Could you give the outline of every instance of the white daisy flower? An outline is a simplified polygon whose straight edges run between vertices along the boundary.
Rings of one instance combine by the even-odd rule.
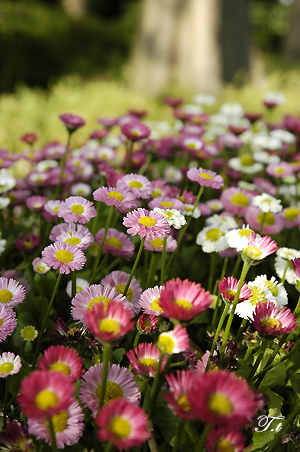
[[[0,210],[4,209],[5,208],[9,205],[11,201],[10,198],[6,197],[0,197]]]
[[[240,252],[241,251],[247,246],[251,232],[255,232],[251,229],[250,229],[249,225],[242,225],[244,226],[240,229],[232,229],[226,233],[226,238],[229,244],[229,248],[234,248],[238,251]]]
[[[44,160],[36,164],[36,171],[40,172],[44,172],[49,170],[58,166],[58,162],[55,160],[46,159],[48,160]]]
[[[275,91],[270,91],[266,93],[265,94],[263,98],[264,101],[269,102],[273,102],[277,104],[277,105],[281,105],[286,102],[286,97],[284,94],[274,90]]]
[[[6,170],[4,169],[0,169],[0,194],[8,191],[15,187],[16,183],[16,179]]]
[[[70,194],[73,196],[80,196],[87,197],[91,194],[92,190],[90,185],[82,182],[78,182],[80,183],[73,184],[70,188]]]
[[[244,113],[244,110],[241,104],[237,102],[231,101],[232,102],[227,102],[225,103],[221,106],[219,111],[223,114],[232,117],[242,117]]]
[[[215,215],[209,217],[206,219],[206,223],[208,226],[217,228],[219,227],[223,229],[224,230],[228,230],[237,228],[239,226],[238,224],[233,217],[229,216],[224,216],[216,214],[213,214]]]
[[[226,235],[227,230],[224,230],[218,227],[214,227],[208,226],[203,229],[197,236],[196,240],[196,244],[201,245],[204,253],[218,252],[223,251],[229,247],[228,242],[225,235]]]
[[[296,283],[296,279],[295,272],[292,265],[291,260],[295,259],[296,257],[300,257],[300,251],[290,248],[282,247],[284,248],[279,248],[276,254],[275,261],[275,270],[278,276],[281,280],[284,276],[287,283],[295,285]]]
[[[280,129],[276,129],[278,130],[273,130],[270,132],[270,136],[278,139],[282,142],[284,143],[291,144],[295,142],[296,140],[296,139],[295,135],[288,131]]]
[[[266,275],[260,275],[255,278],[254,282],[257,286],[262,287],[263,290],[268,295],[270,291],[272,295],[269,299],[269,294],[268,296],[268,301],[272,301],[276,306],[284,307],[288,302],[288,298],[287,293],[282,283],[279,283],[273,275],[270,280]]]
[[[186,220],[184,216],[179,210],[175,209],[161,209],[155,206],[154,210],[164,216],[167,220],[169,224],[169,226],[173,226],[175,229],[179,229],[184,225],[186,224]]]
[[[260,150],[253,153],[253,157],[256,162],[258,162],[266,164],[278,163],[281,161],[279,156],[275,155],[272,155],[268,154],[268,152]]]
[[[198,93],[193,97],[193,101],[197,104],[208,106],[208,105],[212,105],[214,104],[216,100],[214,95],[210,94],[204,94]]]
[[[257,189],[255,184],[254,184],[241,180],[242,181],[238,181],[237,186],[238,184],[238,187],[243,189],[251,191],[255,191]]]
[[[183,211],[183,215],[188,216],[194,215],[193,216],[193,218],[199,218],[201,215],[200,211],[198,207],[195,207],[194,212],[193,210],[194,206],[191,204],[185,204],[185,210]]]
[[[229,159],[228,163],[230,167],[231,168],[237,171],[247,174],[256,174],[260,172],[263,168],[262,164],[258,162],[255,162],[251,154],[244,154],[239,157],[235,157],[231,159]]]
[[[265,213],[269,213],[270,212],[275,214],[281,212],[283,208],[281,204],[281,200],[277,199],[270,195],[265,193],[260,194],[262,195],[255,196],[252,200],[252,204],[257,207],[263,212]]]
[[[253,137],[252,141],[252,145],[256,148],[261,148],[269,150],[276,150],[281,148],[282,146],[282,142],[277,137],[266,135],[257,135]]]
[[[272,292],[268,288],[255,283],[255,280],[247,283],[251,290],[251,296],[249,299],[237,304],[235,313],[240,317],[246,319],[253,319],[253,314],[255,310],[257,304],[261,302],[267,302],[272,296]]]

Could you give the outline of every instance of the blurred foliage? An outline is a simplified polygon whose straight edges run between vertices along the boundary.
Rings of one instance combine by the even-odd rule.
[[[99,72],[103,73],[108,72],[116,74],[128,56],[135,25],[137,10],[135,2],[124,2],[133,7],[120,10],[120,14],[116,17],[108,17],[87,13],[82,20],[73,21],[69,18],[60,5],[50,5],[46,3],[30,1],[11,1],[3,0],[0,4],[0,41],[1,55],[0,78],[0,92],[13,90],[16,84],[21,81],[26,83],[30,86],[41,86],[46,87],[49,80],[53,80],[62,75],[72,73],[79,73],[86,76]]]

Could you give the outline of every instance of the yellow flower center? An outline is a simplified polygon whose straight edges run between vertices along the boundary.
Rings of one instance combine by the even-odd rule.
[[[144,216],[140,218],[138,222],[146,227],[151,227],[155,226],[157,222],[156,221],[154,218],[148,216]]]
[[[223,439],[219,441],[216,446],[216,450],[223,452],[234,452],[235,450],[235,448],[232,443],[225,439]]]
[[[69,415],[68,414],[66,411],[61,411],[59,414],[53,415],[51,419],[52,421],[52,423],[55,434],[62,432],[67,428],[68,424]]]
[[[218,415],[222,416],[226,416],[230,415],[233,411],[233,407],[228,397],[221,393],[215,392],[209,399],[208,403],[209,407],[212,411]]]
[[[129,181],[129,186],[132,188],[137,188],[139,189],[143,187],[143,184],[141,182],[137,181],[131,181],[130,183]]]
[[[25,239],[24,244],[24,246],[27,248],[32,248],[33,244],[32,241],[28,240],[26,241]]]
[[[161,334],[159,337],[157,344],[157,346],[160,350],[162,352],[168,354],[172,354],[175,344],[172,338],[169,336],[165,334]]]
[[[240,162],[242,166],[249,166],[253,165],[254,161],[251,155],[247,154],[245,154],[240,157]]]
[[[77,245],[81,242],[81,239],[80,239],[76,237],[71,237],[65,240],[66,245],[67,244],[76,246]]]
[[[33,326],[26,326],[28,327],[24,327],[21,331],[21,336],[22,336],[24,340],[28,341],[32,341],[36,338],[38,333],[37,332]]]
[[[3,321],[0,317],[0,327],[3,325]]]
[[[45,411],[49,408],[53,408],[57,406],[59,400],[57,396],[54,392],[47,390],[41,390],[37,395],[35,399],[35,404],[36,402],[37,407]]]
[[[245,194],[241,193],[235,193],[231,198],[231,203],[234,205],[238,206],[247,207],[249,204],[249,200],[247,196]]]
[[[212,180],[213,178],[213,176],[207,173],[201,172],[203,173],[199,173],[199,177],[209,180]]]
[[[162,207],[172,207],[174,204],[170,201],[162,201],[161,204]]]
[[[84,211],[84,207],[82,205],[76,204],[72,206],[71,209],[72,212],[78,215],[81,215]]]
[[[108,406],[110,402],[117,399],[122,399],[123,397],[123,391],[120,385],[115,382],[111,381],[107,381],[106,383],[104,399],[104,404]],[[96,394],[99,399],[100,396],[101,388],[101,384],[97,387],[96,392]]]
[[[206,239],[211,241],[213,242],[217,241],[220,237],[225,235],[223,231],[222,231],[218,228],[213,228],[206,232]]]
[[[151,241],[150,242],[154,249],[155,248],[162,249],[163,247],[163,239],[157,238],[156,238]]]
[[[299,215],[299,209],[297,208],[287,208],[284,213],[284,218],[289,221],[293,221],[297,219]]]
[[[44,273],[45,271],[45,267],[43,265],[39,265],[35,268],[41,273]]]
[[[256,286],[252,286],[254,287],[251,287],[251,296],[250,300],[252,304],[252,305],[256,306],[259,302],[267,302],[267,299],[265,294],[263,290],[260,288]]]
[[[264,225],[269,226],[273,225],[275,222],[275,218],[273,214],[269,212],[266,213],[260,212],[257,217],[257,220],[260,225],[262,220],[263,214],[264,216],[265,214]]]
[[[281,322],[274,318],[266,318],[268,319],[263,319],[261,322],[261,326],[263,327],[276,328],[276,330],[280,328],[281,326]]]
[[[109,429],[112,434],[119,439],[123,439],[128,437],[131,431],[131,426],[129,422],[127,420],[120,416],[119,416],[112,419],[109,425]]]
[[[9,373],[14,369],[14,365],[10,362],[6,362],[0,365],[0,373]]]
[[[182,307],[186,310],[189,311],[192,307],[192,303],[189,301],[185,299],[179,298],[177,299],[176,299],[174,303],[180,307]]]
[[[120,330],[121,326],[120,323],[113,319],[107,318],[103,319],[99,322],[99,330],[103,333],[114,333],[114,335],[117,335]]]
[[[64,250],[60,250],[56,252],[55,251],[55,255],[56,259],[63,263],[69,263],[73,261],[74,260],[74,256],[70,251]]]
[[[133,298],[133,292],[131,288],[128,288],[128,290],[126,294],[126,297],[129,302],[131,302]],[[123,284],[121,284],[115,287],[118,293],[123,295],[124,291],[126,286]]]
[[[120,193],[116,191],[112,191],[108,193],[108,197],[110,198],[114,198],[118,199],[118,201],[122,202],[124,198],[124,196]]]
[[[154,197],[158,197],[162,195],[162,192],[157,189],[156,189],[152,192],[151,197],[156,198]]]
[[[53,211],[57,213],[59,212],[59,206],[57,206],[53,208]]]
[[[275,173],[280,174],[284,173],[285,172],[284,168],[278,167],[280,168],[276,168],[275,171]]]
[[[278,288],[275,284],[268,280],[265,283],[268,288],[271,292],[273,296],[277,297],[278,295]]]
[[[57,371],[69,376],[71,375],[71,370],[69,367],[69,366],[62,362],[56,362],[51,365],[49,369],[52,371]]]
[[[250,237],[251,233],[252,232],[254,232],[250,229],[240,229],[238,232],[239,236],[242,237],[247,236],[245,237]]]
[[[156,298],[152,301],[150,305],[151,309],[158,311],[163,312],[163,310],[160,305],[159,303],[160,299],[158,296],[157,298]]]
[[[235,296],[236,295],[236,291],[229,289],[227,291],[227,295],[230,296]]]
[[[252,246],[248,246],[243,250],[243,254],[249,257],[250,259],[255,260],[260,260],[261,252],[257,247]]]
[[[151,358],[147,357],[149,358],[142,358],[140,361],[141,364],[146,366],[148,367],[152,366],[156,368],[157,366],[157,361],[155,359]]]
[[[182,408],[181,409],[185,411],[186,412],[190,412],[190,404],[188,400],[187,395],[185,393],[181,393],[178,399],[177,400],[178,405]]]
[[[108,246],[111,246],[117,249],[122,249],[122,243],[118,238],[114,237],[110,237],[105,240],[105,244]]]
[[[87,306],[87,308],[91,311],[93,310],[93,306],[96,304],[104,303],[104,310],[106,310],[108,303],[110,303],[111,300],[108,297],[104,296],[97,296],[99,297],[95,297],[90,300]]]
[[[13,294],[9,291],[6,289],[0,289],[0,302],[3,303],[7,303],[12,300],[13,296]]]

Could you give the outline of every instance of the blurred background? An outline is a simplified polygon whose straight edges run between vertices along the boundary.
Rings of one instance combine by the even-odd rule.
[[[153,119],[163,119],[168,113],[161,105],[164,96],[180,95],[189,100],[197,93],[211,93],[217,96],[218,101],[239,100],[248,111],[261,109],[262,94],[272,88],[287,94],[287,102],[282,108],[291,114],[299,114],[300,76],[300,0],[0,0],[0,42],[1,54],[0,77],[0,147],[9,146],[16,150],[18,135],[28,131],[42,132],[44,140],[60,138],[61,133],[57,115],[68,111],[92,121],[91,129],[95,128],[96,117],[102,115],[110,116],[124,114],[128,108],[147,109]]]

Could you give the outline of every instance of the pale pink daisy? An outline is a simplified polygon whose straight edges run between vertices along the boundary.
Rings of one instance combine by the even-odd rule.
[[[154,198],[162,196],[169,196],[169,195],[171,191],[171,187],[168,185],[167,185],[165,181],[161,179],[156,179],[158,180],[152,180],[151,183],[154,190],[151,195],[151,198]]]
[[[85,230],[68,231],[63,233],[56,238],[56,242],[61,242],[69,245],[73,245],[77,247],[83,251],[86,251],[89,246],[93,244],[94,240],[94,238],[87,228],[84,228]]]
[[[66,445],[69,446],[77,444],[79,439],[82,435],[84,428],[84,415],[80,406],[76,399],[72,397],[69,402],[69,405],[59,413],[52,416],[51,419],[53,425],[57,447],[62,450]],[[28,431],[38,439],[43,440],[51,446],[52,445],[50,432],[49,430],[48,423],[42,419],[29,417],[28,420]]]
[[[144,244],[145,249],[150,251],[161,252],[163,251],[163,246],[164,240],[160,238],[155,238],[152,240],[146,240]],[[167,237],[166,248],[166,252],[174,252],[177,248],[177,243],[175,239],[174,239],[170,236]]]
[[[63,374],[68,376],[73,383],[80,378],[84,374],[83,365],[83,361],[82,359],[75,350],[70,348],[63,345],[58,345],[56,346],[52,346],[48,348],[44,351],[43,356],[39,358],[37,366],[40,370],[46,370],[60,372]]]
[[[130,275],[125,272],[116,270],[111,273],[102,279],[100,282],[103,286],[109,286],[115,288],[117,292],[121,295],[123,295],[126,286]],[[128,290],[126,294],[126,298],[129,302],[132,309],[135,315],[140,311],[139,300],[142,293],[142,289],[135,277],[133,277],[129,286]]]
[[[60,273],[68,274],[74,270],[81,270],[86,262],[86,258],[84,254],[78,247],[60,242],[55,242],[54,244],[47,247],[42,251],[42,258],[43,262],[51,268],[58,269]]]
[[[150,433],[148,429],[148,419],[143,409],[124,400],[118,400],[113,402],[108,406],[103,408],[99,413],[96,420],[96,424],[100,428],[98,432],[98,436],[101,441],[109,441],[116,446],[118,450],[129,449],[135,446],[142,446],[143,443],[150,438]]]
[[[286,207],[288,208],[284,208],[280,214],[281,218],[282,218],[284,227],[288,229],[291,229],[297,226],[299,226],[300,222],[300,208],[298,207]]]
[[[162,353],[170,355],[179,353],[187,351],[189,348],[189,339],[188,334],[186,328],[178,324],[173,330],[166,332],[160,334],[156,345]]]
[[[232,426],[228,428],[224,428],[220,427],[216,429],[211,430],[207,438],[206,447],[207,452],[222,452],[226,451],[235,452],[243,452],[247,450],[246,445],[246,437],[238,430]]]
[[[129,360],[134,373],[137,374],[148,375],[154,378],[156,374],[156,370],[159,360],[160,356],[160,352],[156,345],[151,343],[140,343],[134,350],[130,350],[126,354]],[[163,370],[164,366],[166,362],[166,356],[164,356],[161,367],[161,373]]]
[[[283,161],[282,161],[278,163],[272,163],[267,166],[266,169],[267,174],[276,178],[281,178],[292,175],[294,174],[294,170],[293,165],[287,162]]]
[[[221,295],[224,302],[232,303],[234,301],[236,293],[238,288],[239,280],[233,277],[225,277],[219,282],[218,287]],[[251,291],[250,287],[245,283],[243,283],[240,293],[239,298],[239,302],[242,302],[250,298],[252,294]]]
[[[151,200],[148,205],[151,210],[152,208],[152,210],[157,207],[164,210],[169,209],[175,209],[181,212],[185,209],[183,202],[178,199],[165,196],[160,196]]]
[[[108,405],[112,402],[118,399],[123,399],[138,406],[141,394],[138,389],[138,385],[134,376],[128,369],[119,365],[109,363],[104,399],[104,405]],[[89,408],[92,412],[92,415],[95,419],[99,406],[99,400],[102,378],[103,364],[102,363],[93,366],[84,374],[80,392],[80,398],[84,406]]]
[[[61,217],[68,223],[78,222],[83,224],[89,222],[91,218],[95,217],[97,214],[97,212],[93,205],[93,203],[82,197],[78,196],[70,196],[64,201],[59,209],[58,216]]]
[[[32,196],[28,198],[27,197],[26,203],[27,207],[32,210],[37,211],[38,211],[42,210],[46,202],[46,198],[42,196]]]
[[[4,304],[0,304],[0,342],[3,342],[6,338],[8,336],[12,334],[15,329],[17,325],[16,315],[15,312]]]
[[[47,273],[50,269],[50,267],[49,267],[45,264],[41,258],[37,257],[32,262],[33,270],[37,273],[42,274]]]
[[[288,334],[295,330],[298,326],[297,319],[290,309],[285,308],[281,309],[272,302],[261,302],[256,305],[255,310],[253,314],[253,319],[254,320],[250,319],[253,327],[263,335],[272,336],[278,336],[282,334]]]
[[[163,397],[167,402],[169,407],[174,413],[178,418],[184,421],[190,421],[195,419],[195,417],[191,412],[191,407],[190,403],[188,399],[188,395],[192,388],[197,374],[190,370],[185,370],[179,371],[178,369],[176,375],[172,374],[166,375],[166,379],[169,386],[169,391],[163,393]]]
[[[82,291],[86,288],[90,286],[89,282],[86,280],[82,278],[76,278],[76,294]],[[71,280],[67,283],[66,290],[67,294],[70,296],[68,297],[72,297],[72,282]]]
[[[224,181],[222,177],[216,173],[210,170],[208,170],[201,168],[195,168],[193,167],[188,170],[187,174],[187,178],[198,183],[202,186],[212,187],[213,188],[218,189],[220,188],[224,185]]]
[[[185,151],[190,152],[197,152],[203,149],[205,143],[204,142],[201,138],[193,134],[194,135],[186,135],[180,138],[179,142],[179,146]]]
[[[114,301],[122,303],[127,306],[129,304],[126,298],[124,297],[115,290],[115,288],[108,286],[103,287],[102,285],[98,284],[94,284],[90,286],[83,289],[82,291],[78,292],[72,300],[71,314],[73,318],[77,323],[82,322],[85,328],[86,326],[87,328],[86,315],[88,311],[92,311],[94,304],[98,304],[102,303],[106,309],[108,304]]]
[[[16,306],[21,303],[22,303],[25,298],[26,294],[25,288],[18,282],[13,279],[8,279],[4,277],[0,277],[0,302],[6,306],[11,308]]]
[[[151,132],[149,128],[147,126],[137,119],[132,119],[121,126],[121,130],[122,134],[126,136],[129,140],[135,141],[143,139],[149,137]]]
[[[277,251],[278,247],[276,242],[268,236],[262,236],[264,237],[258,236],[253,231],[250,235],[248,242],[242,251],[242,257],[245,262],[254,265],[259,264],[259,262],[269,255]]]
[[[243,215],[246,211],[246,210],[251,204],[253,197],[255,196],[253,192],[236,187],[231,187],[224,190],[221,194],[220,199],[225,209],[228,210],[234,214],[238,214]]]
[[[121,190],[128,190],[132,193],[134,197],[139,198],[148,199],[151,195],[154,190],[150,181],[144,176],[132,173],[124,176],[117,181],[116,189]]]
[[[268,234],[272,235],[281,232],[283,228],[283,222],[282,217],[278,214],[274,214],[270,212],[264,213],[259,208],[254,206],[250,206],[245,213],[245,219],[251,228],[259,232],[263,216],[265,216],[263,225],[262,234]]]
[[[144,291],[141,296],[139,300],[139,305],[140,303],[141,308],[145,313],[158,316],[163,314],[163,310],[161,306],[160,305],[160,294],[162,286],[158,287],[158,286],[153,287],[155,288],[149,288]]]
[[[197,362],[195,368],[195,373],[198,374],[202,374],[206,372],[206,368],[210,357],[210,352],[208,349],[203,355]],[[213,371],[217,366],[213,363],[211,361],[208,370],[208,372]],[[214,350],[213,355],[214,356],[218,355],[217,354],[216,350]]]
[[[120,232],[113,228],[108,228],[105,240],[103,246],[103,253],[109,253],[115,256],[121,256],[126,259],[130,259],[134,252],[135,247],[129,237],[124,233]],[[104,227],[95,234],[95,238],[99,246],[101,245],[103,239],[104,231]]]
[[[150,241],[156,238],[163,238],[170,233],[170,227],[166,218],[162,215],[154,211],[149,211],[142,208],[138,209],[128,213],[123,220],[124,226],[129,228],[127,232],[132,235],[138,235],[142,238],[144,237]]]
[[[72,234],[77,232],[81,234],[90,234],[90,232],[88,228],[80,224],[70,223],[61,223],[56,225],[52,228],[50,233],[49,238],[51,241],[55,242],[60,235],[64,233],[68,233],[71,237],[73,235]]]
[[[94,191],[93,194],[94,200],[105,203],[108,206],[114,206],[120,211],[125,212],[135,206],[135,197],[132,192],[130,192],[128,188],[126,189],[112,187],[106,188],[108,187],[101,187]]]
[[[19,355],[15,356],[13,353],[9,352],[4,352],[0,357],[0,378],[5,378],[10,375],[17,374],[22,366],[21,362],[20,357]]]
[[[210,213],[205,214],[204,212],[203,214],[203,209],[200,209],[201,214],[204,215],[210,215],[211,211],[214,212],[218,212],[225,208],[222,201],[218,199],[213,199],[208,201],[207,200],[205,207],[206,205],[206,208],[210,209]],[[199,208],[199,205],[198,206]]]
[[[262,193],[266,193],[270,195],[275,197],[277,192],[277,187],[267,180],[268,179],[263,178],[257,177],[253,179],[253,183],[255,184],[257,189]]]
[[[59,210],[63,203],[63,201],[57,200],[48,200],[44,206],[45,211],[52,215],[53,216],[58,216]]]

